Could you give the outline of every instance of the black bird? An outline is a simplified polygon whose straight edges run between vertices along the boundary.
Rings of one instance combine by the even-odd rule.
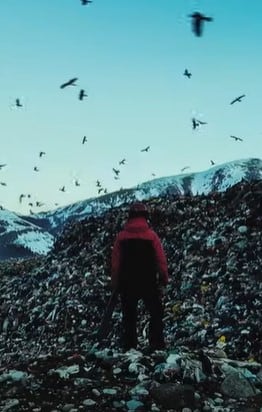
[[[155,173],[152,173],[152,176],[155,177],[156,176]]]
[[[104,194],[107,194],[108,192],[106,188],[104,190]]]
[[[78,180],[75,180],[75,186],[80,186],[80,184]]]
[[[185,170],[190,168],[190,166],[186,166],[182,168],[181,171],[181,172],[185,171]]]
[[[113,179],[118,180],[119,178],[119,176],[117,175],[113,177],[115,178]]]
[[[199,122],[194,118],[192,118],[192,127],[194,131],[199,125]]]
[[[22,203],[22,200],[24,196],[25,198],[25,194],[21,194],[19,197],[19,202]]]
[[[40,159],[43,155],[47,154],[43,151],[40,151],[39,155]]]
[[[33,170],[37,172],[40,170],[38,169],[36,165]]]
[[[5,164],[0,164],[0,169],[1,169],[7,165]]]
[[[215,163],[212,159],[211,161],[210,159],[211,165],[215,165]]]
[[[123,158],[120,162],[119,160],[119,165],[124,165],[126,161],[125,157],[124,160]]]
[[[3,186],[5,186],[8,185],[4,182],[0,182],[0,184]]]
[[[43,206],[45,204],[43,202],[37,201],[36,202],[36,206],[39,207]]]
[[[230,102],[230,106],[231,105],[237,102],[241,102],[243,97],[245,97],[245,94],[242,95],[234,99]]]
[[[235,139],[235,141],[243,141],[243,139],[232,135],[229,137]]]
[[[65,186],[62,187],[58,189],[61,190],[59,191],[65,192]]]
[[[104,189],[101,187],[98,189],[98,194],[100,194]]]
[[[114,168],[112,169],[114,173],[118,176],[120,172],[120,170]]]
[[[206,16],[201,13],[197,12],[195,12],[188,17],[191,17],[192,19],[192,29],[195,35],[199,37],[202,35],[203,29],[203,22],[206,21],[210,22],[213,21],[213,18],[209,17]]]
[[[98,179],[96,182],[96,186],[99,187],[101,187],[101,183]]]
[[[60,87],[62,89],[68,86],[76,86],[75,82],[79,79],[77,78],[73,78],[68,81],[62,84]]]
[[[88,95],[86,94],[84,89],[81,89],[79,93],[79,100],[83,100],[85,98],[83,97],[88,97]]]
[[[147,146],[147,147],[141,150],[141,152],[148,152],[148,151],[150,147],[151,146]]]
[[[87,137],[85,135],[82,140],[82,144],[83,144],[87,141]]]
[[[184,76],[188,76],[186,77],[191,78],[192,74],[193,73],[191,73],[186,69],[185,68],[184,75]]]
[[[31,202],[29,202],[28,205],[32,207],[33,207],[33,203]]]
[[[93,2],[91,1],[93,0],[81,0],[82,5],[87,5]]]
[[[4,208],[1,204],[0,206],[0,210],[4,210]]]
[[[23,107],[23,105],[21,103],[19,98],[17,98],[16,101],[15,105],[17,106],[15,107]]]
[[[196,119],[195,119],[199,126],[200,125],[204,125],[208,123],[206,122],[204,122],[200,120]]]
[[[201,350],[199,352],[199,360],[201,361],[202,365],[202,370],[206,376],[209,376],[213,374],[213,368],[212,363],[209,358],[204,352],[205,351]]]

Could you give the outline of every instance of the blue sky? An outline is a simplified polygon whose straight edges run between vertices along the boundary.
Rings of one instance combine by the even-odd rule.
[[[152,178],[179,174],[184,166],[191,166],[186,172],[195,172],[209,169],[211,159],[217,164],[249,157],[262,157],[262,128],[260,124],[262,87],[260,76],[262,72],[261,42],[262,36],[262,1],[255,0],[248,4],[237,0],[113,0],[94,0],[89,6],[82,6],[80,0],[25,1],[15,0],[1,0],[0,5],[0,111],[1,115],[0,130],[1,147],[0,164],[7,164],[0,172],[0,181],[7,185],[0,185],[0,204],[7,209],[28,214],[30,208],[35,212],[47,210],[97,195],[96,179],[110,192],[123,187],[130,187]],[[195,10],[212,17],[214,21],[205,24],[203,36],[198,38],[192,33],[189,15]],[[191,117],[201,119],[209,123],[192,131]],[[60,89],[61,84],[73,77],[78,77],[77,86]],[[81,102],[78,98],[79,89],[85,89],[89,96]],[[246,95],[242,102],[230,105],[230,101],[242,94]],[[120,169],[120,180],[114,180],[113,167]],[[20,193],[30,194],[32,198],[19,202]],[[191,80],[182,75],[186,67],[192,74]],[[20,98],[23,108],[15,108],[15,98]],[[243,138],[243,142],[232,140],[230,134]],[[127,158],[124,167],[117,164],[122,158]],[[140,151],[149,144],[151,149],[146,153]],[[35,206],[36,200],[45,204],[40,208]],[[40,150],[46,151],[46,155],[39,159]],[[75,186],[74,179],[78,179],[81,186]],[[83,136],[87,136],[87,143],[82,144]],[[67,189],[64,193],[58,190],[63,186]],[[39,168],[39,172],[33,172],[34,165]],[[27,204],[33,202],[33,208]]]

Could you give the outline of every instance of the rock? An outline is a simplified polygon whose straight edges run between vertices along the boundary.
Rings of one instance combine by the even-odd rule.
[[[63,412],[72,412],[72,408],[73,410],[75,405],[73,404],[67,404],[63,406],[62,409]]]
[[[244,226],[239,226],[238,229],[239,233],[243,234],[248,232],[248,227],[243,225]]]
[[[151,389],[151,395],[154,400],[161,405],[166,408],[178,408],[189,407],[193,408],[195,404],[194,389],[192,386],[188,385],[177,384],[171,383],[165,383],[167,384],[162,384],[155,388]]]
[[[93,400],[91,399],[87,399],[85,400],[81,403],[85,406],[93,406],[97,403]]]
[[[141,402],[134,399],[127,401],[126,404],[126,405],[128,409],[128,411],[135,411],[142,410],[142,409],[144,406],[145,405]]]
[[[104,394],[113,396],[117,394],[117,390],[116,389],[106,388],[107,389],[103,389],[102,393],[103,391]]]
[[[9,411],[15,407],[17,407],[18,404],[19,406],[19,402],[20,403],[18,399],[10,399],[6,401],[4,407],[3,405],[3,409],[1,409],[2,412],[6,412]]]
[[[232,398],[238,399],[243,398],[251,397],[256,395],[256,391],[253,385],[245,377],[243,373],[239,370],[228,365],[223,365],[222,368],[226,376],[221,385],[221,389],[222,393]]]
[[[97,397],[101,396],[101,395],[100,391],[95,388],[93,388],[92,391],[93,395],[95,395]]]

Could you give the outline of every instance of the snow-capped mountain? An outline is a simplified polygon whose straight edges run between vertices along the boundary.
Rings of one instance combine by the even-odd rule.
[[[220,165],[212,167],[206,171],[194,173],[188,173],[172,176],[158,178],[145,182],[136,187],[125,189],[104,195],[96,198],[92,198],[50,211],[28,216],[18,216],[14,213],[6,211],[0,211],[0,259],[37,254],[46,254],[52,247],[54,240],[54,236],[63,228],[65,224],[73,220],[79,220],[84,218],[91,214],[98,215],[111,208],[130,203],[135,200],[146,200],[153,197],[159,197],[168,194],[186,195],[207,194],[215,191],[218,192],[224,191],[242,180],[249,182],[255,180],[262,179],[262,159],[250,158],[230,162]]]
[[[44,230],[39,226],[33,223],[31,223],[14,213],[7,210],[0,210],[0,259],[7,259],[13,257],[27,257],[37,254],[46,254],[53,244],[54,240],[54,236],[49,232]]]

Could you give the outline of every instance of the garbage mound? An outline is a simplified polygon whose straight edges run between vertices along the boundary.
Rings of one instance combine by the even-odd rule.
[[[0,329],[0,410],[39,411],[117,410],[158,411],[166,410],[245,411],[246,405],[255,412],[261,407],[262,319],[261,281],[262,247],[261,235],[262,223],[262,181],[248,183],[242,182],[225,192],[191,197],[177,197],[169,195],[146,202],[150,212],[150,223],[161,239],[168,258],[170,280],[164,296],[165,310],[164,320],[167,348],[165,352],[147,353],[147,320],[142,303],[139,307],[139,345],[136,351],[122,353],[120,343],[121,317],[120,304],[116,306],[109,335],[104,341],[98,343],[96,333],[110,295],[110,265],[111,249],[115,236],[127,218],[128,204],[108,211],[103,215],[70,224],[56,241],[53,250],[47,257],[0,263]]]

